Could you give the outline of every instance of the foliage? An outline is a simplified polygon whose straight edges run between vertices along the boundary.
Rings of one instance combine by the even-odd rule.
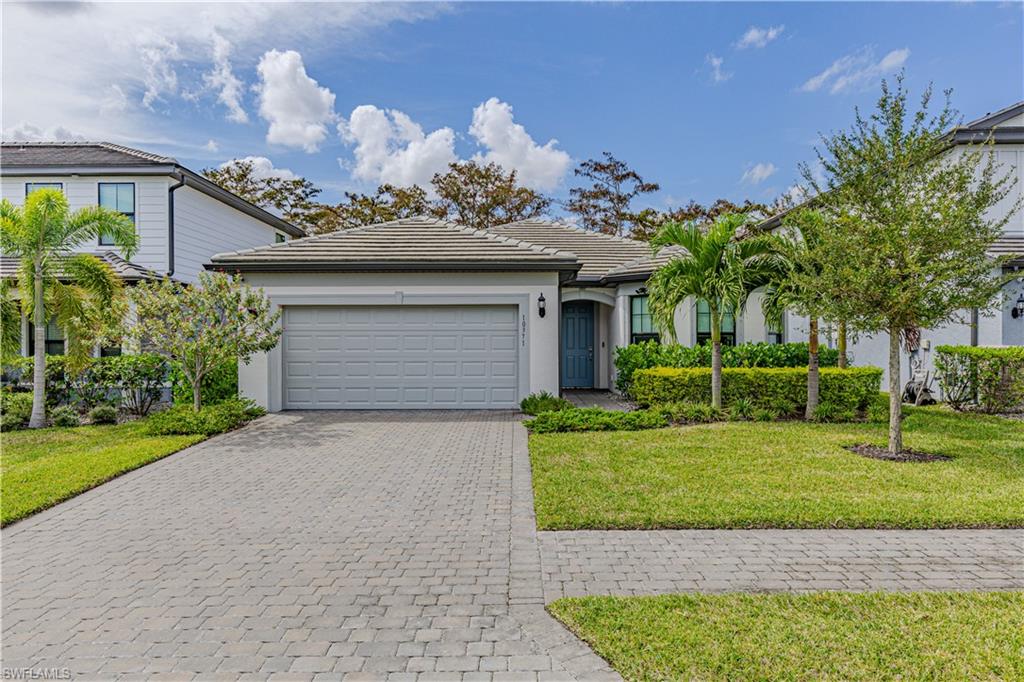
[[[16,207],[6,199],[0,201],[0,252],[19,260],[18,285],[22,307],[32,321],[35,336],[41,340],[36,346],[33,386],[34,404],[29,426],[35,429],[45,424],[45,345],[42,340],[47,322],[52,319],[64,331],[67,363],[82,363],[89,357],[93,347],[119,332],[125,314],[121,281],[107,264],[91,254],[74,252],[81,246],[94,243],[103,234],[129,259],[138,247],[138,239],[133,222],[123,214],[99,207],[88,207],[72,212],[64,193],[59,189],[46,188],[34,191],[26,197],[24,207]]]
[[[868,406],[866,415],[867,421],[877,424],[887,423],[889,416],[889,395],[884,393],[879,393],[873,397]]]
[[[529,441],[538,528],[543,530],[693,528],[1020,528],[1024,523],[1024,451],[1020,421],[973,413],[959,413],[942,406],[907,408],[905,417],[909,448],[952,457],[948,460],[924,463],[891,462],[856,455],[845,448],[855,443],[885,444],[887,426],[865,422],[826,424],[795,420],[760,423],[741,421],[634,432],[531,434]]]
[[[54,427],[76,427],[80,425],[81,421],[77,410],[70,406],[61,406],[54,409],[51,414],[51,421]]]
[[[520,406],[522,412],[528,415],[534,416],[546,411],[556,411],[572,409],[573,405],[569,401],[557,396],[555,396],[546,391],[537,393],[533,393],[529,395],[521,401]]]
[[[843,680],[849,682],[872,682],[900,680],[1024,680],[1024,619],[1024,594],[1017,592],[877,592],[871,593],[823,592],[808,594],[680,594],[639,597],[590,596],[557,600],[547,609],[630,682],[661,680],[700,680],[706,682],[736,680]]]
[[[641,222],[639,215],[631,210],[631,201],[638,196],[658,191],[661,187],[656,183],[645,182],[641,176],[624,162],[605,151],[602,159],[589,159],[582,162],[574,171],[575,176],[591,182],[590,187],[575,187],[570,190],[570,199],[565,205],[566,210],[578,217],[579,224],[584,228],[617,236],[621,236],[633,231]]]
[[[730,406],[729,415],[732,420],[747,420],[752,418],[755,410],[755,405],[751,399],[743,397],[739,397],[734,400]]]
[[[21,349],[22,323],[20,302],[14,297],[17,286],[16,281],[9,279],[0,279],[0,359],[5,360],[19,356]]]
[[[323,233],[409,218],[414,216],[437,213],[437,208],[431,204],[424,189],[418,186],[402,187],[386,184],[378,187],[373,195],[349,192],[345,192],[343,202],[333,206],[322,206],[313,231]]]
[[[841,405],[828,400],[821,400],[813,411],[810,418],[814,421],[826,423],[835,422],[847,422],[856,420],[857,416],[856,412],[845,405]],[[871,401],[863,409],[868,409],[875,403]]]
[[[724,198],[720,198],[706,206],[692,200],[684,206],[664,212],[649,208],[640,211],[637,215],[637,221],[630,233],[630,238],[648,241],[663,224],[672,222],[679,223],[693,222],[699,225],[711,224],[720,216],[730,214],[746,214],[757,220],[762,219],[779,212],[777,209],[746,199],[741,205]]]
[[[201,385],[206,376],[232,360],[246,362],[256,353],[269,351],[276,345],[281,335],[279,323],[280,311],[270,313],[270,303],[261,290],[248,287],[240,278],[218,273],[202,272],[196,284],[188,286],[169,280],[142,283],[132,290],[131,298],[136,308],[137,323],[131,331],[143,347],[151,348],[179,366],[193,393],[193,410],[199,411],[201,404]]]
[[[691,347],[677,344],[663,344],[653,340],[615,348],[616,386],[622,393],[628,393],[635,370],[655,367],[710,367],[712,351],[709,343]],[[808,362],[808,343],[775,344],[762,342],[750,342],[722,348],[722,367],[806,367]],[[837,366],[838,354],[835,349],[822,348],[819,352],[820,366]]]
[[[751,292],[770,281],[777,269],[775,239],[767,236],[737,237],[737,231],[748,223],[745,215],[724,215],[705,229],[691,222],[687,224],[670,223],[662,226],[650,243],[654,249],[672,248],[677,250],[673,258],[653,274],[648,283],[650,309],[658,328],[666,330],[670,338],[675,338],[675,311],[690,298],[706,303],[710,311],[712,356],[711,401],[714,406],[721,407],[721,330],[723,317],[729,311],[742,311]]]
[[[99,405],[90,410],[88,416],[89,422],[93,424],[117,424],[118,413],[116,408],[110,405]]]
[[[0,429],[5,431],[25,427],[31,415],[33,399],[31,393],[16,393],[3,390],[0,394],[0,412],[2,412],[2,421],[0,421]]]
[[[119,391],[122,404],[129,413],[139,416],[146,416],[160,397],[162,388],[167,378],[168,370],[167,362],[161,356],[149,353],[100,358],[97,362],[94,374],[104,387]]]
[[[314,200],[322,191],[305,178],[265,172],[256,168],[254,158],[233,159],[217,168],[203,168],[202,174],[218,185],[255,205],[265,209],[271,209],[293,224],[309,231],[313,231],[320,206]]]
[[[791,403],[803,407],[806,399],[807,368],[727,368],[722,371],[722,394],[724,404],[731,405],[741,398],[751,401],[754,407],[778,409],[780,403]],[[646,406],[678,401],[710,403],[710,368],[652,368],[639,370],[635,373],[632,395],[638,404]],[[821,370],[821,402],[830,402],[842,411],[863,411],[878,393],[882,375],[882,369],[870,367],[826,368]]]
[[[146,432],[144,419],[117,425],[84,426],[74,429],[47,429],[5,434],[3,438],[3,456],[0,460],[0,507],[4,525],[51,506],[98,485],[124,472],[131,470],[202,440],[203,436],[150,436]]]
[[[576,408],[557,411],[542,412],[533,419],[524,422],[526,428],[535,433],[545,433],[575,431],[629,431],[664,427],[668,425],[668,418],[658,410],[640,410],[629,412],[606,410],[596,408]]]
[[[152,435],[202,435],[209,436],[236,429],[248,421],[265,413],[250,400],[234,398],[215,404],[206,406],[197,411],[189,405],[176,406],[154,414],[147,419],[147,432]]]
[[[698,403],[682,401],[658,404],[654,409],[660,412],[673,424],[701,423],[707,423],[724,420],[726,415],[723,411],[715,408],[708,403]]]
[[[80,363],[69,363],[65,356],[48,356],[45,371],[47,406],[52,407],[67,404],[84,410],[113,400],[119,395],[125,408],[134,415],[145,416],[158,399],[167,373],[167,366],[162,357],[154,354],[137,354],[86,359]],[[32,377],[33,358],[21,358],[10,363],[9,367],[20,374],[21,380]]]
[[[1007,212],[989,210],[1008,195],[1016,180],[997,163],[990,143],[963,145],[949,154],[949,131],[958,121],[946,92],[945,103],[937,115],[930,112],[931,88],[924,92],[917,110],[912,112],[900,75],[893,90],[884,81],[875,111],[866,118],[858,113],[852,128],[823,138],[818,158],[824,177],[805,165],[802,174],[816,195],[815,204],[835,227],[824,232],[821,247],[816,250],[821,307],[831,319],[845,320],[855,331],[889,334],[890,452],[902,451],[900,364],[900,339],[912,346],[920,329],[956,322],[966,309],[993,309],[1005,278],[994,274],[1000,263],[988,255],[991,246],[1020,206],[1020,198]]]
[[[238,397],[238,364],[237,359],[231,359],[211,370],[202,380],[200,390],[202,404],[212,404]],[[171,368],[170,377],[174,404],[191,404],[193,400],[192,388],[178,364],[174,364]]]
[[[943,345],[936,348],[935,363],[937,379],[942,389],[944,398],[954,409],[963,410],[976,405],[982,412],[997,413],[1024,409],[1024,346],[997,348]]]
[[[502,224],[541,216],[550,206],[551,200],[533,190],[520,185],[515,170],[507,172],[500,166],[494,163],[481,164],[473,161],[450,163],[447,173],[435,175],[431,181],[438,198],[435,204],[435,214],[465,226],[480,230],[484,230]]]
[[[777,420],[782,416],[781,413],[771,408],[757,408],[753,410],[752,419],[759,422],[768,422]]]

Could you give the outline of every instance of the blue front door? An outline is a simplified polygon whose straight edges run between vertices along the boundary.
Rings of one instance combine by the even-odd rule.
[[[562,311],[562,330],[561,337],[562,347],[561,384],[562,388],[594,388],[594,303],[590,301],[571,301],[563,304]]]

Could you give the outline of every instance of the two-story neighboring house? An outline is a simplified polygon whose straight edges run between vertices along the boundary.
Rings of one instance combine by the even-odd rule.
[[[304,236],[302,229],[242,199],[178,163],[175,159],[105,142],[4,142],[0,146],[0,197],[20,206],[32,190],[47,187],[63,190],[72,210],[97,205],[122,212],[133,219],[139,234],[139,251],[128,261],[101,236],[94,244],[81,248],[105,260],[126,283],[166,276],[187,283],[193,282],[214,253],[250,248]],[[63,352],[63,334],[54,324],[49,327],[46,341],[51,353]],[[16,277],[18,260],[0,254],[0,278]],[[32,345],[27,320],[23,326],[23,352],[28,354]]]

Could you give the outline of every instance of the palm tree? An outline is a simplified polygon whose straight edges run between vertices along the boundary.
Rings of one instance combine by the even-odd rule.
[[[805,418],[811,419],[818,406],[820,385],[819,338],[819,304],[821,300],[821,287],[817,279],[818,268],[813,259],[814,250],[819,246],[825,219],[818,211],[802,210],[788,215],[784,224],[785,232],[777,241],[783,269],[772,283],[762,302],[762,308],[767,319],[780,319],[787,309],[808,317],[808,346],[809,354]]]
[[[28,427],[37,429],[45,424],[45,332],[47,320],[52,318],[64,329],[67,342],[66,354],[73,359],[88,356],[98,323],[113,307],[112,303],[121,295],[121,283],[109,266],[94,255],[73,252],[76,248],[96,240],[102,233],[129,258],[136,250],[138,241],[133,222],[122,214],[99,207],[89,207],[71,212],[62,190],[45,188],[34,191],[27,197],[23,208],[16,207],[7,200],[0,201],[0,251],[20,259],[18,286],[23,309],[32,317],[34,330],[33,408]]]
[[[694,222],[664,224],[650,243],[654,249],[673,248],[679,253],[652,275],[648,282],[649,304],[656,323],[672,337],[676,337],[674,319],[675,310],[691,297],[706,303],[710,311],[712,352],[712,404],[721,409],[721,371],[722,367],[721,332],[723,317],[728,311],[742,311],[751,292],[767,283],[780,268],[775,238],[765,235],[757,235],[741,238],[736,233],[748,223],[746,214],[728,214],[720,216],[704,230]]]

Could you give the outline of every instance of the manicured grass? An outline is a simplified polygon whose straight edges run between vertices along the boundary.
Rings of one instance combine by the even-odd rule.
[[[0,435],[2,446],[0,493],[0,509],[4,525],[56,504],[119,475],[206,439],[200,435],[152,436],[145,433],[143,422],[114,425],[15,431]]]
[[[529,438],[538,525],[541,529],[664,528],[849,528],[1024,527],[1024,422],[1001,418],[959,414],[937,407],[912,409],[904,424],[907,448],[952,456],[952,460],[921,463],[879,461],[843,450],[844,445],[887,442],[885,424],[818,424],[799,422],[737,422],[633,432],[535,434]]]
[[[604,657],[626,680],[904,680],[1024,680],[1024,592],[996,593],[866,593],[675,595],[652,597],[590,597],[562,599],[551,604],[548,610]]]

